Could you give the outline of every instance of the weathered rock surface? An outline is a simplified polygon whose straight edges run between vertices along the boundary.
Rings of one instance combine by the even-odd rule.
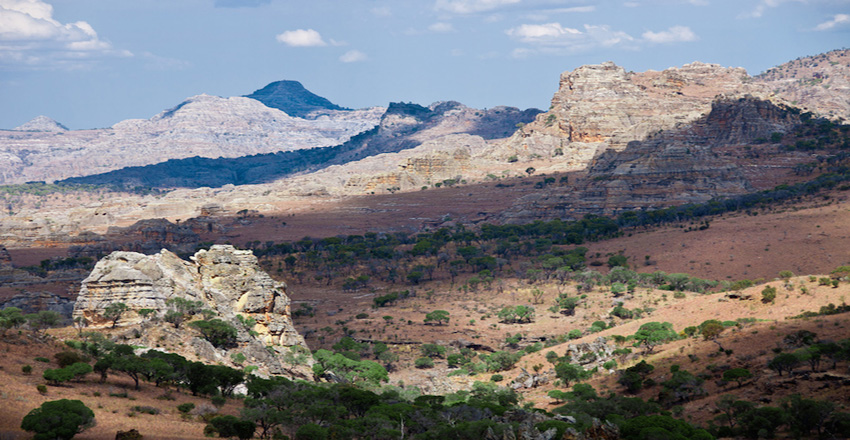
[[[279,110],[267,107],[254,99],[240,97],[224,98],[206,95],[199,95],[190,98],[176,106],[149,119],[124,120],[107,129],[41,132],[0,131],[0,184],[22,183],[26,181],[53,181],[72,177],[101,173],[125,167],[146,165],[174,159],[193,157],[235,157],[308,148],[338,145],[353,135],[375,126],[385,109],[379,108],[350,111],[331,111],[314,120],[294,118]]]
[[[599,152],[587,166],[587,174],[573,186],[546,189],[520,199],[504,217],[510,221],[523,222],[537,218],[576,217],[586,214],[617,214],[622,211],[660,208],[688,203],[702,203],[714,198],[739,195],[766,188],[762,182],[770,182],[793,173],[794,166],[812,159],[806,154],[784,151],[765,141],[774,133],[787,133],[800,123],[799,112],[788,111],[786,107],[751,97],[717,100],[708,115],[674,129],[665,131],[642,141],[633,141],[623,150],[609,149]],[[744,155],[745,147],[749,148],[749,157]]]
[[[726,68],[716,65],[697,62],[659,72],[651,71],[640,73],[627,72],[610,61],[602,64],[583,66],[561,75],[559,90],[552,99],[550,111],[537,117],[534,122],[525,126],[498,150],[502,156],[528,157],[532,156],[551,157],[567,169],[580,169],[587,165],[597,153],[608,149],[623,150],[630,141],[646,139],[650,135],[691,122],[708,113],[715,96],[723,94],[758,93],[760,88],[747,84],[748,76],[743,68]]]
[[[842,49],[807,57],[802,57],[770,69],[754,78],[755,83],[763,84],[787,102],[793,103],[804,111],[809,111],[821,116],[836,120],[841,119],[845,121],[850,120],[850,55],[850,49]]]
[[[111,303],[122,302],[130,308],[117,323],[121,326],[142,326],[141,340],[149,347],[159,343],[156,336],[164,335],[172,339],[189,339],[194,351],[187,354],[213,362],[232,364],[231,354],[242,353],[246,355],[250,364],[261,363],[264,372],[277,374],[283,372],[306,378],[311,377],[308,360],[302,365],[292,365],[269,353],[265,347],[272,346],[278,355],[297,353],[308,350],[303,338],[294,328],[284,284],[275,281],[259,268],[256,258],[251,251],[238,250],[228,245],[216,245],[208,250],[201,250],[188,262],[165,250],[157,254],[149,256],[131,252],[115,252],[99,261],[88,277],[83,281],[73,313],[74,318],[82,318],[91,327],[105,327],[112,324],[103,316],[103,309]],[[197,338],[191,339],[191,330],[185,324],[179,329],[170,328],[170,324],[163,323],[153,326],[137,313],[142,309],[154,309],[157,317],[162,317],[169,308],[168,301],[171,297],[200,302],[238,330],[238,347],[227,349],[214,349],[207,341]],[[251,329],[246,329],[236,316],[255,319],[256,323]]]
[[[26,123],[13,129],[17,131],[46,132],[61,132],[68,131],[68,128],[49,117],[41,115],[34,118]]]
[[[67,319],[70,319],[74,308],[74,301],[60,296],[50,292],[26,292],[14,296],[8,300],[2,303],[2,308],[11,307],[16,307],[20,309],[25,313],[36,313],[40,311],[53,311],[58,313]]]

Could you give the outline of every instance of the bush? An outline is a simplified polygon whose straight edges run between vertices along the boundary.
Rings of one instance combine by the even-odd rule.
[[[37,385],[37,391],[42,394],[46,394],[47,393],[47,389],[46,385],[42,384],[38,384],[40,385]]]
[[[493,382],[500,382],[504,379],[502,375],[498,374],[495,374],[490,377],[490,381]]]
[[[773,303],[776,297],[776,288],[772,286],[766,286],[762,291],[762,303]]]
[[[32,369],[33,369],[31,365],[25,365],[21,367],[22,373],[26,375],[30,375],[32,373]]]
[[[34,440],[69,440],[79,433],[95,424],[94,413],[79,400],[60,399],[62,400],[44,402],[39,408],[31,410],[22,420],[21,429],[35,433]]]
[[[140,406],[138,405],[131,408],[133,409],[131,410],[141,413],[153,415],[157,415],[160,414],[160,410],[157,408],[149,406]]]
[[[236,329],[226,322],[216,318],[216,319],[192,322],[190,325],[198,329],[207,340],[214,346],[219,348],[234,345],[236,341],[237,333]]]
[[[414,363],[416,368],[422,369],[433,368],[434,364],[433,360],[429,357],[421,357],[416,359]]]
[[[191,412],[195,407],[195,403],[187,402],[189,403],[184,403],[177,406],[177,410],[181,413],[183,414],[187,414]]]
[[[237,437],[240,439],[249,439],[253,437],[256,427],[254,423],[250,421],[243,420],[231,415],[213,417],[205,429],[205,433],[210,432],[218,433],[219,437],[224,438]]]

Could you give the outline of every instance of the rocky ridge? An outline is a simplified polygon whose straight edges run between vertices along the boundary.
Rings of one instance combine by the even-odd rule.
[[[49,117],[41,115],[36,117],[22,125],[13,129],[17,131],[46,132],[61,132],[68,131],[68,128]]]
[[[298,81],[285,80],[273,82],[245,97],[257,100],[269,107],[281,110],[294,117],[313,119],[323,114],[327,114],[328,110],[332,111],[347,110],[324,98],[314,94],[308,90]]]
[[[154,346],[171,342],[175,348],[187,340],[192,350],[180,354],[190,358],[198,358],[208,362],[237,366],[232,356],[242,352],[248,364],[259,366],[263,373],[284,374],[304,378],[311,378],[309,350],[302,337],[293,326],[285,284],[275,281],[260,269],[256,258],[251,251],[238,250],[228,245],[214,245],[208,250],[198,251],[188,263],[167,250],[149,256],[132,252],[115,252],[100,260],[82,284],[72,316],[81,319],[90,327],[109,327],[112,323],[103,316],[103,309],[111,303],[124,302],[129,308],[117,323],[120,327],[141,329],[129,333],[138,345]],[[238,330],[237,346],[227,348],[215,348],[208,341],[196,336],[185,323],[179,329],[160,321],[170,307],[168,302],[172,297],[198,302]],[[145,308],[154,310],[155,317],[146,319],[137,312]],[[248,329],[237,317],[256,322]],[[300,363],[291,361],[301,356]]]
[[[548,188],[520,199],[504,217],[520,222],[542,217],[578,217],[585,214],[598,214],[614,215],[627,210],[648,210],[689,203],[704,203],[714,198],[740,195],[764,189],[762,182],[770,182],[792,175],[795,165],[812,160],[810,154],[782,150],[779,145],[765,141],[775,133],[784,135],[800,124],[800,112],[752,97],[715,101],[709,114],[689,124],[654,135],[643,141],[633,141],[622,151],[610,149],[598,153],[588,166],[586,174],[572,186]]]
[[[193,157],[238,157],[264,153],[337,145],[354,135],[375,126],[384,112],[383,108],[348,111],[329,111],[313,120],[292,117],[279,110],[270,108],[253,99],[240,97],[224,98],[199,94],[149,119],[124,120],[107,129],[42,132],[0,131],[0,184],[22,183],[26,181],[53,181],[72,177],[101,173],[125,167],[148,165],[173,159]]]

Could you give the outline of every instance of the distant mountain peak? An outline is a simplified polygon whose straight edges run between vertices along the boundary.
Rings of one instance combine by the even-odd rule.
[[[36,117],[22,125],[13,129],[19,131],[46,132],[59,132],[68,131],[69,129],[60,123],[46,116],[41,115]]]
[[[333,103],[327,99],[317,95],[306,89],[300,82],[291,80],[282,80],[273,82],[245,97],[257,100],[269,107],[278,109],[285,112],[291,116],[303,118],[309,116],[310,113],[319,110],[349,110]]]

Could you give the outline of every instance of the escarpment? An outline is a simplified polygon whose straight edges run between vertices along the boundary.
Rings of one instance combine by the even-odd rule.
[[[286,374],[309,379],[311,359],[305,341],[295,328],[291,318],[289,297],[285,293],[285,284],[274,280],[258,266],[257,259],[251,251],[238,250],[229,245],[214,245],[208,250],[198,251],[189,262],[166,250],[150,256],[132,252],[114,252],[97,263],[89,276],[83,281],[73,314],[74,319],[94,328],[110,328],[114,321],[107,316],[106,309],[110,304],[123,303],[128,307],[113,324],[129,330],[125,336],[137,340],[136,344],[151,347],[170,344],[178,352],[182,346],[187,351],[179,354],[217,363],[257,365],[264,373]],[[216,347],[199,337],[188,322],[201,319],[204,314],[220,319],[236,329],[236,340],[226,346]],[[165,318],[179,312],[186,321]],[[180,309],[180,303],[193,305],[190,310]]]

